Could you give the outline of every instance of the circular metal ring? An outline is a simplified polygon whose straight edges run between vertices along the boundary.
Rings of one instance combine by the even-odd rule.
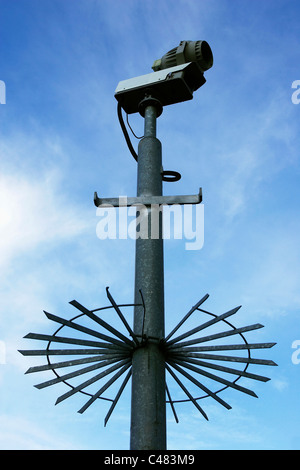
[[[162,180],[168,182],[175,182],[180,180],[181,178],[181,174],[175,171],[167,170],[162,172]]]
[[[189,402],[191,399],[180,399],[176,400],[172,400],[172,403],[182,403]],[[221,321],[225,323],[234,330],[238,329],[226,319]],[[229,385],[225,385],[213,393],[217,394],[223,391],[229,387]],[[208,311],[204,311],[201,309],[196,309],[206,314],[210,315],[216,318],[218,316]],[[209,395],[206,394],[193,398],[197,401],[208,397]],[[62,325],[54,332],[53,336],[55,336],[67,325]],[[247,346],[248,343],[245,337],[242,333],[238,333],[242,340]],[[77,315],[70,320],[72,322],[77,319],[84,316],[86,314],[82,313],[82,314]],[[104,310],[113,308],[113,306],[106,306],[92,311]],[[80,393],[91,397],[94,396],[90,393],[82,390],[79,390]],[[68,382],[68,381],[64,380],[61,382],[73,389],[75,387]],[[97,398],[104,400],[113,402],[113,399],[101,396]],[[57,378],[61,378],[60,377],[59,373],[54,369],[51,370]],[[119,307],[131,307],[136,304],[122,304],[124,305],[119,305]],[[50,339],[46,348],[47,351],[51,351],[50,346],[52,342]],[[47,361],[50,366],[52,364],[49,355],[46,355]],[[246,363],[245,367],[240,371],[244,372],[248,369],[249,363]],[[240,374],[232,383],[236,383],[242,376]],[[248,359],[251,359],[250,349],[248,351]],[[166,403],[170,403],[170,401],[166,399]]]

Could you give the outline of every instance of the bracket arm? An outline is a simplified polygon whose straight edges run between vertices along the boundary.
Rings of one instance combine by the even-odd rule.
[[[133,197],[121,196],[118,198],[99,198],[96,191],[94,194],[94,203],[96,207],[124,207],[144,205],[144,206],[159,205],[170,205],[177,204],[181,205],[186,204],[198,204],[202,202],[202,188],[200,188],[198,194],[194,195],[168,196],[145,196]]]

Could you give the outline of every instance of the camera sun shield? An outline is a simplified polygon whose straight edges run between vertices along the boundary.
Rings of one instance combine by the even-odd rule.
[[[127,114],[135,113],[139,111],[139,103],[144,99],[146,95],[150,95],[154,98],[160,101],[161,105],[164,106],[193,99],[193,92],[202,86],[206,81],[202,71],[195,62],[191,62],[159,71],[119,82],[115,92],[115,97]]]

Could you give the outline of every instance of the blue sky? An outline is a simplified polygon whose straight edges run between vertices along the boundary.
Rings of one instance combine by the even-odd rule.
[[[82,415],[76,412],[82,404],[82,395],[55,406],[56,397],[66,389],[62,384],[38,391],[33,385],[41,381],[35,374],[23,375],[27,368],[37,364],[36,359],[21,356],[17,350],[38,347],[35,342],[22,339],[29,332],[52,334],[57,327],[44,316],[43,309],[68,319],[74,315],[74,308],[67,303],[74,298],[91,309],[107,305],[106,285],[119,303],[133,302],[134,272],[134,240],[99,240],[96,235],[98,217],[93,202],[94,191],[105,197],[136,194],[136,164],[128,151],[117,118],[114,92],[119,81],[151,72],[152,62],[184,39],[208,41],[214,54],[214,67],[205,73],[207,81],[190,102],[166,107],[158,122],[158,137],[162,142],[164,168],[179,171],[183,177],[178,183],[164,183],[164,194],[195,194],[202,186],[204,201],[204,247],[199,251],[185,250],[185,241],[165,240],[165,285],[166,329],[170,330],[203,295],[210,293],[204,308],[218,314],[242,304],[233,323],[240,326],[259,322],[266,326],[248,337],[255,342],[277,342],[273,349],[260,352],[257,357],[275,360],[279,367],[253,367],[252,371],[270,377],[272,381],[249,383],[259,400],[232,390],[221,395],[233,406],[229,412],[207,398],[202,405],[210,418],[207,423],[190,404],[178,405],[179,424],[175,423],[168,410],[168,448],[176,449],[300,449],[299,418],[300,365],[292,362],[293,342],[300,340],[300,297],[299,198],[300,194],[299,127],[300,106],[292,102],[293,82],[300,79],[299,4],[296,0],[159,0],[0,0],[1,80],[6,84],[6,104],[0,104],[0,291],[0,339],[2,347],[0,370],[0,449],[128,449],[130,388],[126,390],[106,428],[102,426],[108,403],[100,400]],[[138,115],[131,115],[130,121],[137,134],[143,134],[143,119]]]

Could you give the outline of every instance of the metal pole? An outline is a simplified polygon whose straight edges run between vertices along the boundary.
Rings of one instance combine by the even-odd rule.
[[[163,261],[162,216],[158,206],[152,206],[137,208],[137,219],[144,227],[140,237],[136,239],[135,284],[135,303],[141,303],[140,290],[142,291],[145,305],[145,317],[143,308],[136,306],[134,313],[134,333],[140,337],[144,334],[147,338],[146,342],[139,348],[134,351],[132,359],[132,389],[130,449],[135,450],[166,450],[165,362],[163,354],[158,343],[164,336],[164,284]],[[153,104],[145,107],[144,138],[139,142],[138,157],[138,173],[137,196],[162,196],[162,168],[161,143],[156,137],[156,130],[157,108]],[[158,227],[152,225],[158,223]]]

